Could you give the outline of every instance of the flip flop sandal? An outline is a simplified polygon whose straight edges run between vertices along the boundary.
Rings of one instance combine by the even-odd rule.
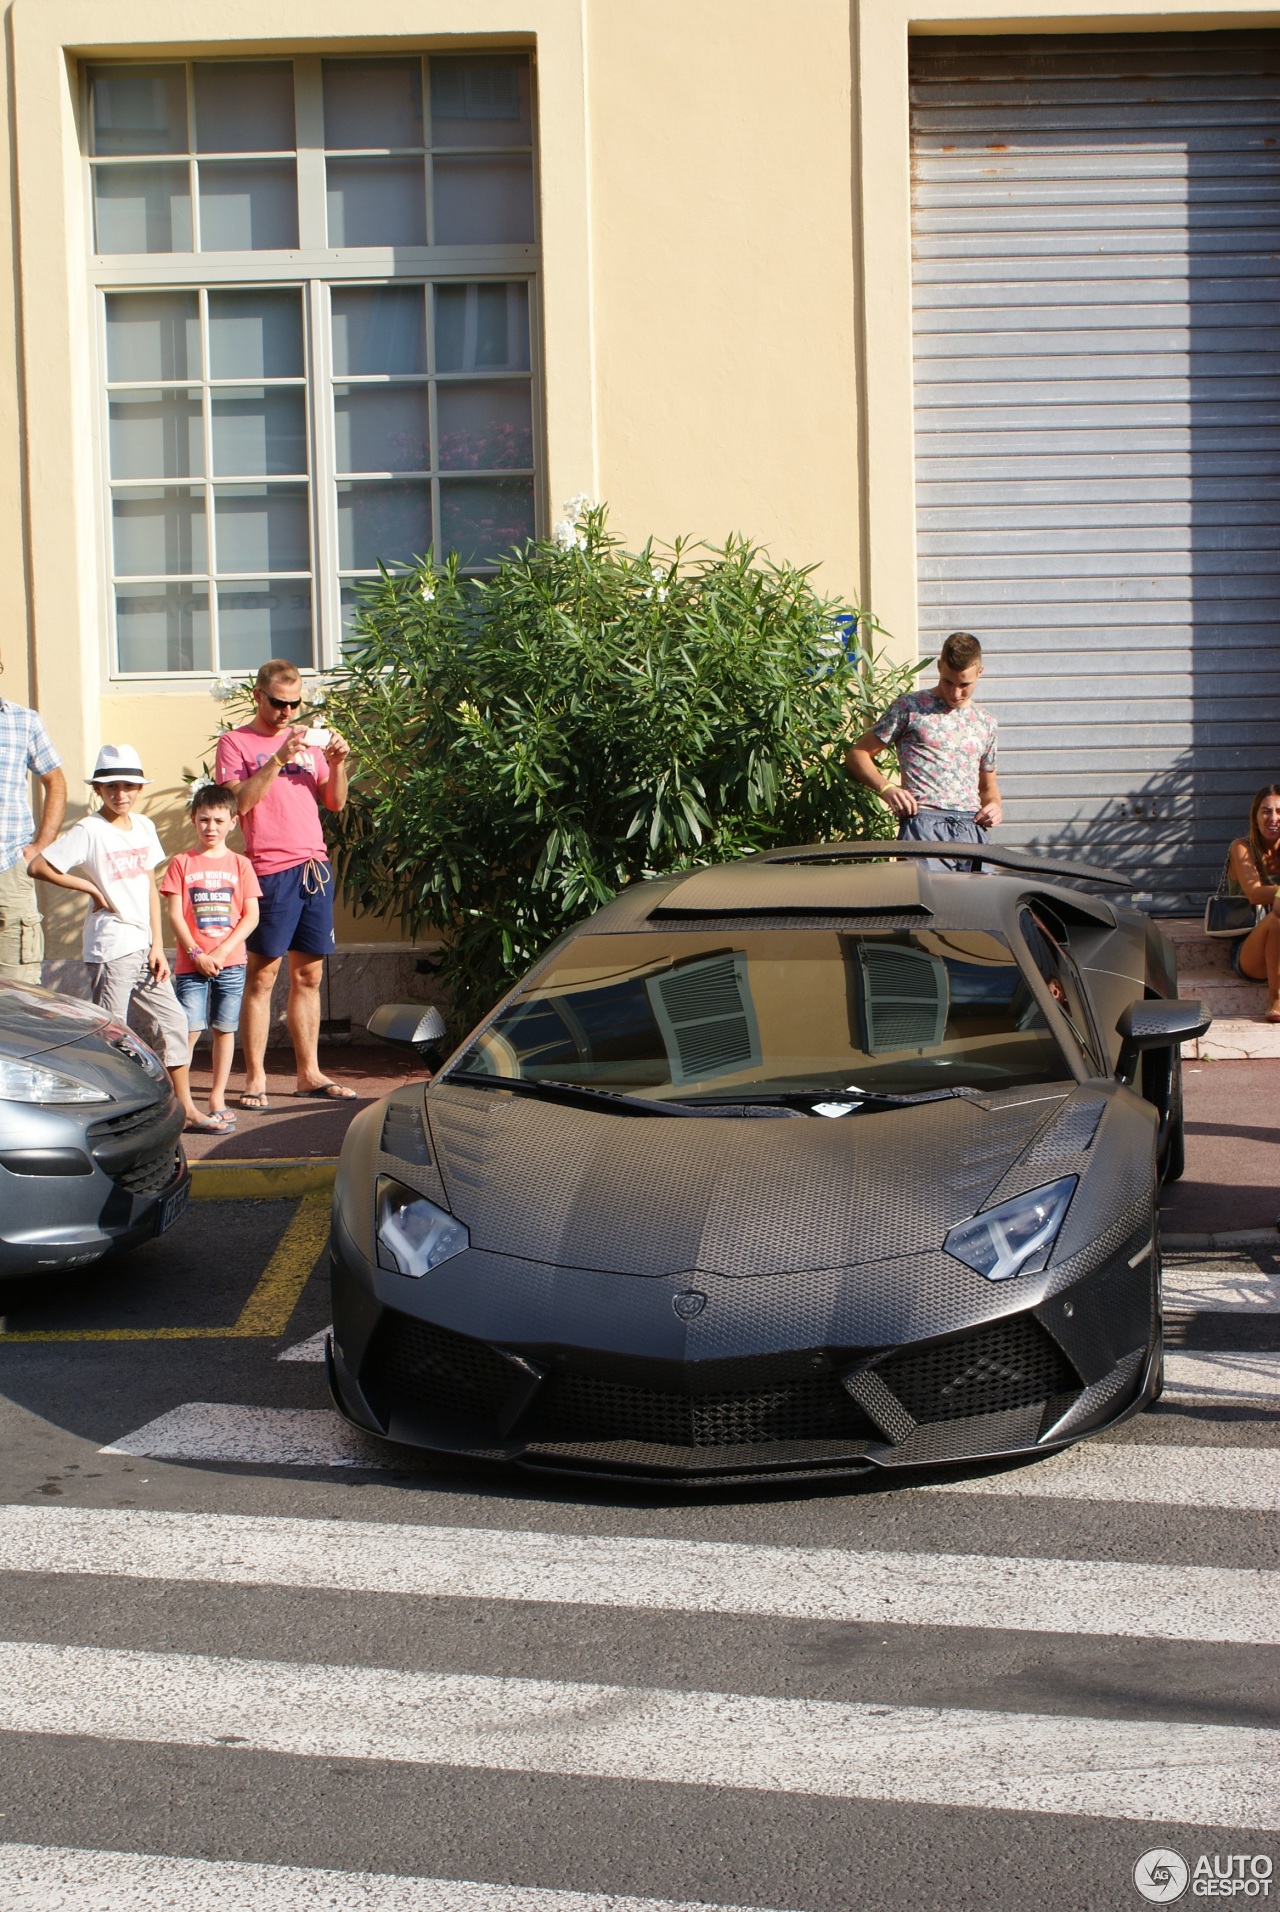
[[[229,1125],[211,1117],[198,1117],[194,1120],[189,1120],[185,1123],[183,1134],[206,1134],[223,1135],[228,1132]]]
[[[335,1101],[358,1100],[356,1092],[342,1085],[330,1082],[307,1090],[297,1090],[293,1092],[296,1099],[317,1099]]]
[[[258,1113],[265,1113],[270,1111],[271,1105],[265,1092],[243,1092],[237,1099],[237,1109]]]

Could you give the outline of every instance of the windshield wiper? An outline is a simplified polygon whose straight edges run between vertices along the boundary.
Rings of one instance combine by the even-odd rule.
[[[650,1099],[551,1078],[530,1079],[517,1077],[504,1077],[463,1070],[455,1070],[440,1079],[442,1083],[461,1082],[469,1086],[507,1091],[551,1100],[585,1103],[600,1110],[623,1114],[682,1117],[710,1113],[681,1103]]]
[[[801,1112],[823,1106],[833,1106],[845,1103],[868,1107],[895,1107],[912,1106],[944,1099],[965,1098],[977,1092],[961,1087],[949,1086],[941,1089],[901,1095],[852,1089],[843,1090],[783,1091],[751,1097],[700,1098],[700,1106],[778,1107]]]

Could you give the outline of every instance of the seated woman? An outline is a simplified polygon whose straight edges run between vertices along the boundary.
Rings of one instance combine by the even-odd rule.
[[[1267,982],[1270,1001],[1264,1018],[1271,1022],[1280,1022],[1280,784],[1270,784],[1258,792],[1251,803],[1248,834],[1232,843],[1229,858],[1230,887],[1267,912],[1248,935],[1232,942],[1232,965],[1242,978]]]

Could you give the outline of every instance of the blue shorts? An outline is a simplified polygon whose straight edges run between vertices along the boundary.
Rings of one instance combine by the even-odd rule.
[[[333,907],[333,873],[329,862],[315,859],[275,873],[258,875],[261,888],[258,926],[246,940],[246,949],[267,960],[276,960],[289,951],[315,956],[327,956],[334,948]]]
[[[196,972],[174,972],[172,979],[173,988],[184,1011],[190,1032],[195,1033],[211,1026],[217,1032],[235,1032],[238,1026],[246,973],[245,962],[227,966],[215,976],[208,977]]]

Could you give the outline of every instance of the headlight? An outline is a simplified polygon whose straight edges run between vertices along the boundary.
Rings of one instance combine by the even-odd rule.
[[[149,1077],[162,1084],[168,1084],[167,1071],[157,1055],[127,1026],[117,1023],[110,1023],[102,1033],[112,1047],[139,1065]]]
[[[0,1099],[36,1104],[106,1103],[111,1099],[107,1094],[56,1070],[26,1060],[4,1057],[0,1059]]]
[[[376,1187],[376,1230],[378,1266],[417,1279],[469,1247],[469,1232],[463,1224],[418,1193],[391,1177],[379,1176]]]
[[[1038,1189],[1027,1192],[952,1228],[943,1242],[946,1251],[993,1282],[1044,1270],[1079,1179],[1070,1175]]]

